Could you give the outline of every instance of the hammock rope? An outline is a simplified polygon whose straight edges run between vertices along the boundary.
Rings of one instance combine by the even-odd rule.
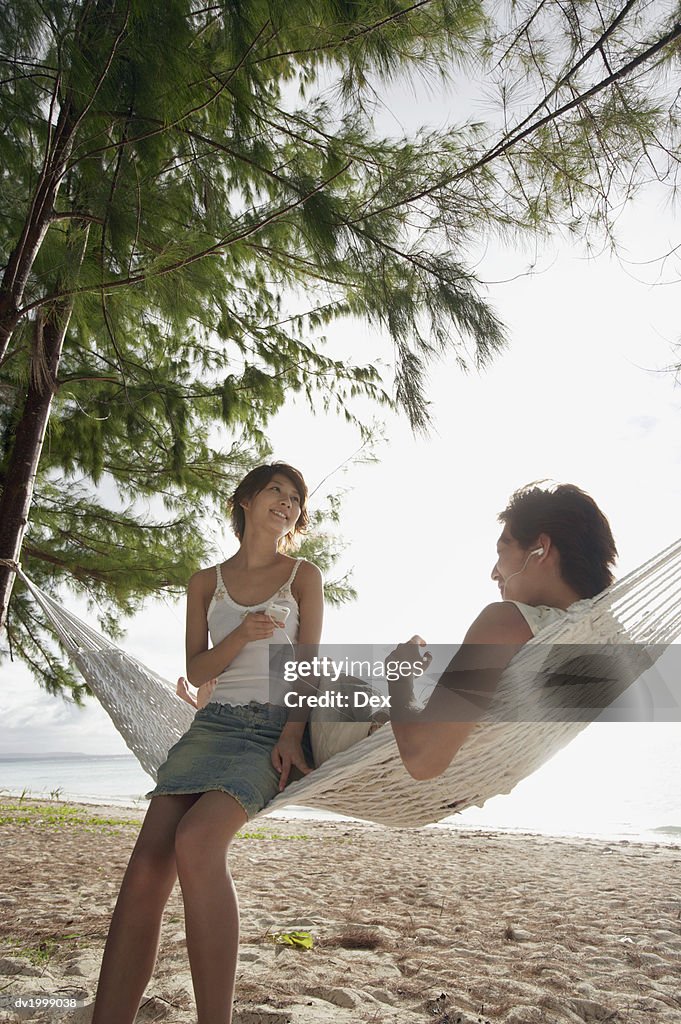
[[[520,711],[536,702],[536,678],[543,671],[549,652],[553,662],[562,645],[573,666],[575,645],[624,645],[628,682],[642,674],[681,633],[681,539],[595,597],[572,604],[565,616],[528,642],[505,671],[497,691],[496,720],[478,723],[447,770],[438,778],[422,782],[412,779],[404,768],[389,724],[330,760],[300,780],[291,784],[259,813],[263,815],[292,805],[312,806],[393,826],[418,828],[471,806],[482,806],[488,798],[509,791],[572,740],[588,724],[582,709],[593,708],[594,719],[602,706],[600,693],[580,685],[580,705],[571,721],[568,708],[560,721],[518,721]],[[53,625],[64,648],[147,773],[154,778],[169,749],[190,725],[195,711],[174,693],[174,686],[112,643],[44,592],[14,562],[13,567]],[[506,708],[510,720],[499,722]]]

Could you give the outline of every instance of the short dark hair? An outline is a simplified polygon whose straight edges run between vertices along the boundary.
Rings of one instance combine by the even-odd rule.
[[[513,537],[526,549],[534,544],[541,533],[549,534],[560,555],[560,570],[562,578],[584,598],[595,596],[615,580],[610,568],[618,554],[608,520],[592,498],[576,485],[562,484],[546,489],[530,484],[514,492],[507,507],[499,515],[499,521],[507,525]]]
[[[252,469],[240,482],[230,500],[231,527],[239,542],[243,540],[245,529],[245,514],[240,502],[250,499],[265,489],[275,475],[279,474],[288,478],[296,488],[300,499],[300,515],[294,527],[284,537],[279,545],[284,550],[292,546],[298,535],[305,531],[309,521],[307,509],[308,488],[301,473],[289,464],[281,462],[267,463]]]

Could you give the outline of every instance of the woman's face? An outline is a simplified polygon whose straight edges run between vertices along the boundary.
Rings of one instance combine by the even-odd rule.
[[[530,592],[530,581],[532,557],[530,553],[532,547],[525,549],[511,534],[506,525],[497,542],[497,560],[492,570],[491,577],[499,587],[500,595],[502,600],[514,600],[529,603]]]
[[[285,475],[277,473],[264,488],[242,505],[250,520],[268,531],[282,537],[292,531],[301,514],[301,499],[295,484]]]

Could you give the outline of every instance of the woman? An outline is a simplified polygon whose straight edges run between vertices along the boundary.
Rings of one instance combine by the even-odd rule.
[[[237,830],[286,785],[292,767],[309,772],[302,746],[305,721],[287,721],[284,707],[270,705],[268,641],[317,645],[321,635],[323,602],[321,574],[314,564],[289,557],[283,550],[306,525],[307,488],[300,473],[288,464],[276,463],[256,468],[243,479],[232,498],[232,527],[241,544],[237,553],[221,565],[195,573],[188,585],[186,640],[187,678],[197,688],[218,677],[210,703],[198,710],[190,728],[172,748],[158,773],[158,782],[123,880],[104,952],[92,1024],[129,1024],[133,1021],[156,960],[163,909],[178,876],[184,900],[187,944],[199,1024],[230,1024],[238,946],[238,903],[227,864],[228,847]]]
[[[411,688],[405,680],[391,686],[391,724],[404,765],[415,779],[429,779],[439,775],[447,768],[477,722],[456,720],[457,699],[468,691],[486,703],[503,672],[519,649],[542,629],[564,616],[567,609],[577,601],[595,596],[613,582],[611,567],[618,554],[608,521],[591,497],[574,485],[560,485],[551,490],[532,486],[516,491],[506,509],[497,517],[505,525],[497,543],[497,558],[491,574],[499,588],[501,600],[486,606],[469,628],[461,646],[422,712],[410,710]],[[431,655],[417,652],[426,642],[418,635],[389,655],[389,661],[407,661],[427,668]]]

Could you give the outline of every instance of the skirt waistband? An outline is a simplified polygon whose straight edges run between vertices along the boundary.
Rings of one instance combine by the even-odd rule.
[[[259,702],[254,700],[244,704],[235,705],[214,701],[210,702],[197,712],[195,717],[211,715],[221,717],[232,717],[240,719],[246,722],[269,721],[285,721],[287,716],[286,709],[280,705]]]

